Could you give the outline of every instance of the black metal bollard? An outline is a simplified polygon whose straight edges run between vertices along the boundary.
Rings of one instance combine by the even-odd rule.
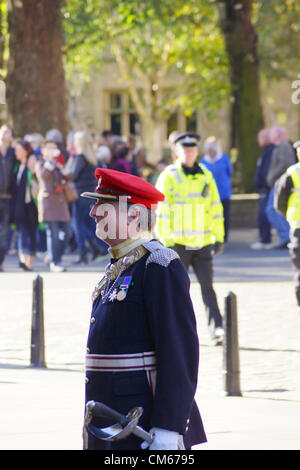
[[[223,350],[225,391],[227,396],[241,396],[242,394],[240,388],[240,372],[239,349],[238,333],[237,310],[237,302],[236,295],[230,291],[225,298],[224,332]]]
[[[44,312],[43,289],[43,280],[41,276],[37,275],[33,282],[32,316],[31,341],[31,367],[37,367],[44,368],[46,367],[45,358],[45,351],[44,328]]]

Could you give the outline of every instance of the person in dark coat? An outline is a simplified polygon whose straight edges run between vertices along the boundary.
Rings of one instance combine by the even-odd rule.
[[[270,141],[270,129],[262,129],[258,134],[258,143],[262,150],[260,157],[257,162],[254,179],[254,183],[259,193],[258,222],[259,241],[252,244],[250,248],[256,250],[273,248],[272,239],[272,226],[267,216],[266,210],[270,191],[270,188],[267,181],[267,177],[275,145]]]
[[[89,252],[91,252],[91,259],[95,260],[98,256],[107,254],[107,246],[100,240],[96,238],[95,231],[95,221],[89,217],[89,201],[83,198],[79,198],[73,203],[72,212],[72,217],[74,225],[76,240],[79,253],[79,257],[75,264],[89,263]],[[74,147],[75,153],[72,171],[72,180],[74,181],[78,195],[85,191],[92,191],[94,187],[94,174],[97,164],[97,157],[93,147],[93,140],[91,135],[87,132],[76,132],[74,136]]]
[[[0,128],[0,272],[3,271],[3,264],[7,249],[7,244],[9,233],[10,212],[12,191],[13,169],[16,162],[15,153],[12,143],[13,136],[11,129],[5,125]]]
[[[198,372],[199,348],[195,316],[189,292],[190,283],[188,275],[177,253],[154,239],[151,234],[154,225],[156,204],[164,199],[164,195],[149,183],[136,176],[116,171],[98,168],[95,173],[99,183],[95,191],[83,193],[83,197],[97,199],[90,213],[96,222],[96,234],[110,246],[111,261],[107,268],[104,276],[96,286],[92,297],[93,301],[87,345],[86,362],[86,403],[92,400],[101,402],[124,414],[136,406],[141,406],[144,411],[139,423],[144,429],[154,434],[154,439],[148,450],[173,450],[187,448],[206,441],[205,431],[195,399]],[[123,440],[112,442],[99,440],[92,427],[85,425],[84,430],[85,448],[103,450],[134,450],[146,447],[142,440],[132,435]],[[107,420],[98,417],[92,419],[90,426],[101,427],[113,424]]]
[[[33,176],[28,166],[28,161],[33,152],[29,143],[25,140],[17,141],[15,151],[18,164],[15,169],[13,186],[12,211],[12,222],[16,225],[18,233],[18,244],[19,266],[25,271],[32,271],[36,249],[36,233],[38,225],[38,218],[37,203],[34,197],[33,190]]]

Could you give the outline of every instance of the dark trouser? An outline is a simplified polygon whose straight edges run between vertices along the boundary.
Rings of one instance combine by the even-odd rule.
[[[224,241],[225,243],[228,239],[228,237],[230,222],[230,200],[231,199],[221,200],[223,208],[224,226]]]
[[[66,232],[67,222],[48,222],[46,230],[47,242],[47,247],[49,258],[51,263],[58,264],[61,262],[62,256],[64,252],[66,239]]]
[[[9,231],[9,200],[7,199],[0,199],[0,266],[1,266],[4,260],[7,248],[7,244]]]
[[[266,213],[266,209],[268,201],[268,197],[269,193],[270,192],[262,191],[260,193],[259,199],[258,222],[259,238],[261,243],[271,243],[271,227],[272,229],[271,223],[270,223]]]
[[[18,249],[19,253],[34,256],[36,252],[36,226],[32,227],[33,226],[25,225],[22,224],[18,226]]]
[[[17,224],[18,234],[18,249],[20,253],[26,254],[34,256],[36,251],[36,234],[38,223],[38,214],[36,206],[33,200],[32,202],[24,204],[24,220],[20,223]]]
[[[189,249],[183,245],[176,244],[173,248],[179,255],[186,269],[191,265],[200,284],[201,292],[207,316],[208,326],[213,337],[214,333],[214,329],[218,327],[222,327],[222,317],[219,309],[215,292],[213,286],[213,267],[211,251],[211,245],[195,250]]]
[[[289,250],[291,259],[294,269],[294,280],[296,297],[298,306],[300,306],[300,229],[290,230],[290,239]]]

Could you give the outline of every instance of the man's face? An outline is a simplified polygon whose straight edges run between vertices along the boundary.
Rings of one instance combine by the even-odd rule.
[[[270,139],[269,134],[263,132],[258,134],[258,143],[260,147],[264,147],[268,145],[270,143]]]
[[[270,141],[275,145],[279,145],[284,139],[284,134],[281,130],[275,129],[271,129],[270,134]]]
[[[97,237],[101,239],[111,245],[110,240],[116,240],[119,229],[118,224],[119,216],[118,218],[119,210],[118,204],[114,200],[113,202],[108,199],[98,199],[92,207],[89,215],[94,219],[96,224],[96,228],[95,232]]]
[[[90,216],[96,221],[96,236],[104,241],[110,246],[114,246],[130,238],[134,238],[143,228],[141,228],[138,222],[140,215],[140,209],[133,205],[128,208],[127,202],[121,200],[115,201],[111,201],[107,199],[98,199],[91,209]]]
[[[177,153],[181,163],[189,167],[193,166],[197,158],[198,154],[198,148],[196,145],[192,146],[185,146],[178,144],[176,145]]]

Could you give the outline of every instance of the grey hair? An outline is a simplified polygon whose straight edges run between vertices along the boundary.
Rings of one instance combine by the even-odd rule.
[[[206,151],[210,149],[212,149],[217,153],[221,151],[220,145],[219,144],[217,140],[214,136],[212,136],[207,138],[204,144],[204,150]]]

